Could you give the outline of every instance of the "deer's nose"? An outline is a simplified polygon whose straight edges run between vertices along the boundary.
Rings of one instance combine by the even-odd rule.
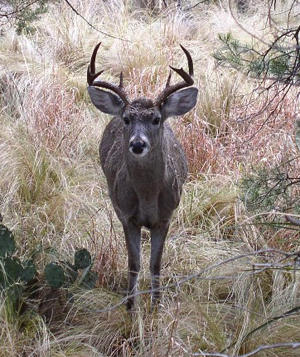
[[[130,151],[138,155],[142,154],[147,147],[147,146],[146,142],[140,139],[136,140],[132,140],[130,143]]]
[[[150,149],[150,145],[149,141],[147,137],[143,135],[134,135],[136,136],[132,136],[129,142],[129,151],[137,157],[141,158],[142,157],[146,155],[149,151]]]

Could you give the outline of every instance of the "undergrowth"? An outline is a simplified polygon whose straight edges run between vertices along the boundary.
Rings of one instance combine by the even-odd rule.
[[[150,11],[115,1],[93,2],[76,0],[72,3],[79,13],[99,29],[114,36],[109,37],[97,32],[72,11],[65,2],[57,2],[39,20],[32,23],[36,31],[30,35],[18,35],[8,24],[0,38],[0,210],[6,226],[15,233],[17,253],[21,260],[38,247],[55,247],[54,256],[71,257],[79,246],[88,249],[95,258],[94,268],[99,276],[95,290],[72,288],[72,298],[64,287],[54,298],[50,316],[44,316],[30,308],[13,321],[9,317],[5,293],[0,296],[0,356],[191,356],[202,353],[221,353],[236,356],[247,353],[262,345],[299,341],[299,276],[296,257],[277,253],[273,249],[293,251],[299,248],[297,225],[291,230],[263,225],[256,220],[257,211],[250,211],[243,196],[241,180],[263,170],[267,172],[298,154],[295,142],[296,90],[290,90],[279,109],[274,100],[275,115],[259,110],[264,105],[266,93],[253,92],[257,84],[254,79],[217,65],[212,55],[220,46],[218,35],[230,32],[242,42],[251,41],[251,37],[235,22],[224,2],[205,2],[186,12],[171,6],[164,10]],[[117,83],[120,71],[124,73],[124,83],[131,98],[144,95],[154,98],[164,85],[168,76],[168,65],[181,66],[184,60],[179,44],[183,44],[191,53],[194,60],[196,85],[199,89],[198,103],[193,111],[182,118],[169,119],[185,150],[189,163],[189,177],[185,185],[181,203],[173,218],[165,248],[162,271],[163,297],[158,311],[150,313],[148,262],[150,247],[147,231],[143,233],[142,245],[143,257],[139,286],[138,308],[134,316],[128,315],[123,304],[127,282],[127,257],[122,229],[109,200],[105,179],[99,165],[98,148],[102,132],[109,118],[93,109],[86,92],[86,68],[93,48],[100,40],[102,44],[97,63],[104,79]],[[266,35],[264,6],[251,2],[247,11],[235,14],[243,21],[243,26],[254,30],[257,36]],[[287,348],[260,351],[259,356],[297,356],[300,350]],[[276,211],[260,206],[260,213],[270,218],[285,214],[280,209]],[[41,289],[36,301],[47,311],[46,290]],[[299,163],[294,160],[293,172],[299,171]]]

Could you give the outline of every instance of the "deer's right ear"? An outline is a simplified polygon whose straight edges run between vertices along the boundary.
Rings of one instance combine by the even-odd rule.
[[[91,100],[95,107],[99,109],[101,112],[112,115],[116,115],[120,114],[122,110],[125,105],[121,98],[114,94],[110,92],[102,90],[92,86],[88,86],[87,89],[90,96]]]

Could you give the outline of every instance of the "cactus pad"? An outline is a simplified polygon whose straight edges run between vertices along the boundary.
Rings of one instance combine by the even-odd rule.
[[[51,263],[47,264],[45,268],[45,277],[47,282],[51,288],[56,289],[60,288],[64,283],[65,281],[65,276],[64,271],[62,267],[56,263]]]
[[[84,269],[91,265],[91,256],[87,249],[83,249],[85,248],[78,250],[75,253],[75,268],[76,270],[80,269]]]
[[[23,265],[24,267],[22,272],[20,278],[22,282],[27,283],[31,281],[36,276],[37,272],[35,266],[33,262],[33,260],[29,260],[24,264]]]
[[[97,282],[98,278],[98,274],[93,271],[88,271],[83,277],[80,284],[83,287],[87,289],[93,289],[95,286]]]
[[[4,264],[5,274],[4,274],[6,282],[8,283],[8,285],[15,283],[16,281],[20,279],[23,268],[19,259],[15,257],[6,257],[4,260]]]
[[[7,256],[12,254],[15,250],[15,241],[12,233],[8,228],[1,224],[0,225],[0,258],[3,258]]]

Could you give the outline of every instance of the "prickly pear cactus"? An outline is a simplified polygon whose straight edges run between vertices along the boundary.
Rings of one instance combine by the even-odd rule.
[[[4,284],[8,286],[12,284],[13,284],[19,280],[20,280],[21,274],[23,270],[23,268],[20,260],[16,257],[6,257],[3,262],[4,263],[4,267],[5,273],[4,275],[6,284]]]
[[[87,249],[83,248],[84,249],[77,250],[75,253],[75,263],[74,265],[76,270],[80,269],[84,269],[91,265],[91,256]]]
[[[6,227],[4,225],[0,224],[0,258],[4,258],[7,256],[8,256],[12,255],[15,250],[15,241],[12,232]]]
[[[63,285],[65,281],[65,276],[63,268],[59,265],[56,263],[52,262],[48,264],[47,264],[45,268],[45,277],[48,284],[52,289],[58,289],[63,286]]]
[[[15,250],[15,241],[12,232],[8,228],[1,224],[0,225],[0,285],[2,288],[6,288],[13,284],[22,282],[27,283],[34,278],[37,273],[33,261],[28,261],[22,264],[19,258],[12,256]]]
[[[20,292],[25,291],[25,286],[29,287],[31,283],[35,283],[34,278],[39,276],[33,260],[34,254],[32,259],[26,261],[22,261],[18,258],[14,256],[15,248],[15,241],[12,232],[1,223],[1,215],[0,217],[0,289],[5,289],[7,295],[20,296]],[[77,249],[74,256],[74,264],[67,261],[62,261],[59,263],[52,262],[46,265],[44,272],[45,278],[49,286],[53,289],[58,289],[63,286],[69,286],[75,283],[82,287],[89,289],[94,287],[98,279],[98,274],[92,271],[92,259],[88,249]],[[40,248],[37,252],[41,250]]]
[[[80,286],[87,289],[93,289],[95,286],[98,280],[98,274],[93,271],[89,270],[85,273],[87,274],[84,274],[80,283]]]
[[[37,271],[35,266],[33,260],[29,260],[24,263],[23,264],[23,269],[20,276],[20,280],[25,283],[28,283],[33,280],[36,275],[37,275]]]

